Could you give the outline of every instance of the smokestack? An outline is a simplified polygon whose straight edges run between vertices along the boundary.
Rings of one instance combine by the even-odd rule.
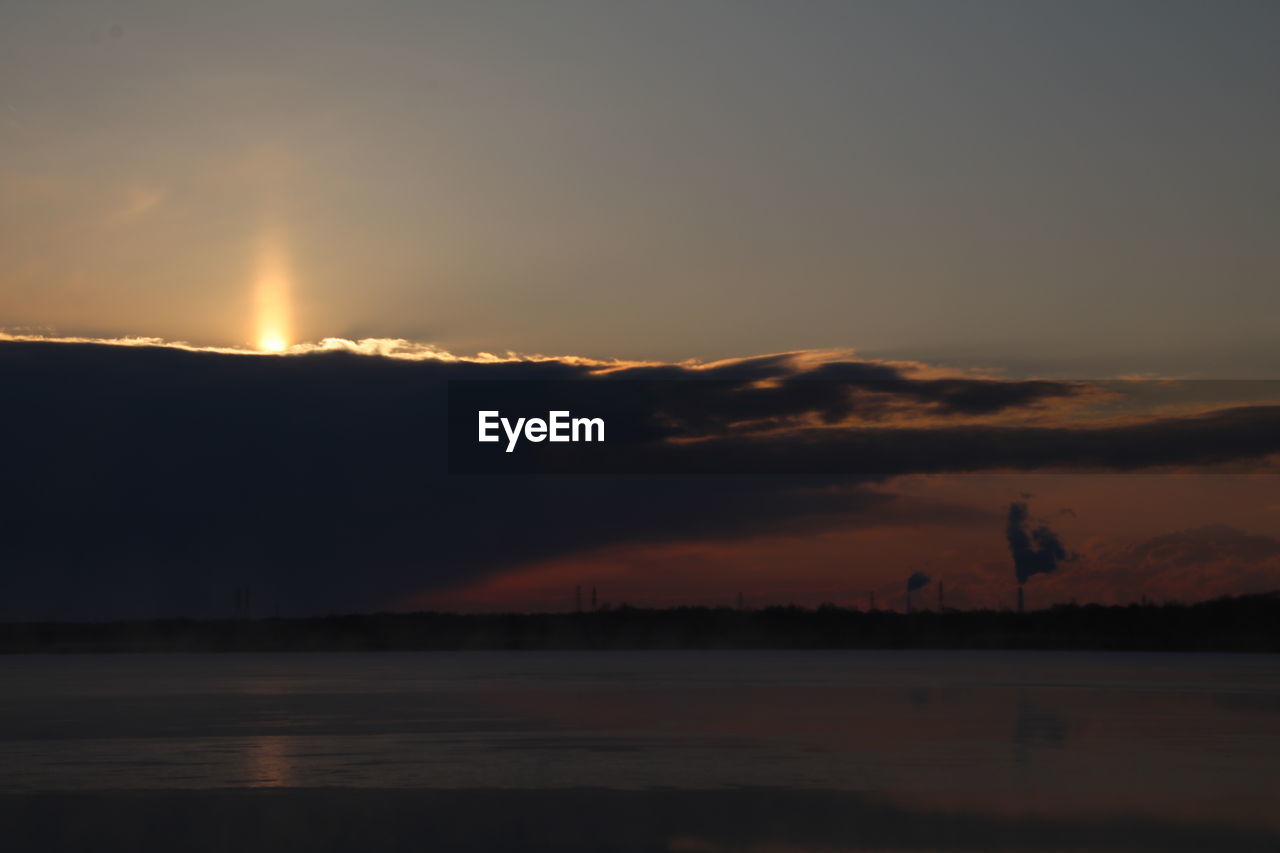
[[[938,586],[938,612],[941,613],[944,611],[944,589],[943,582],[939,581]]]
[[[1020,584],[1017,588],[1017,613],[1021,615],[1024,613],[1024,595],[1023,588]]]
[[[597,608],[597,589],[593,584],[591,591],[591,608],[594,612]]]
[[[582,612],[582,588],[580,584],[575,587],[575,612]]]

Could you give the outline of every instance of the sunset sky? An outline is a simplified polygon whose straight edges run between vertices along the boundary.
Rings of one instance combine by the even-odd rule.
[[[1268,2],[1041,2],[322,2],[54,2],[9,5],[0,36],[0,323],[67,334],[156,336],[219,345],[255,342],[254,289],[266,252],[276,252],[294,282],[292,338],[403,337],[466,352],[485,350],[673,360],[852,345],[864,353],[1084,376],[1153,371],[1232,377],[1270,375],[1278,350],[1277,168],[1280,10]]]
[[[862,603],[871,591],[894,607],[912,570],[944,580],[953,606],[1008,606],[1014,591],[1004,526],[1009,503],[1023,500],[1072,552],[1059,571],[1028,583],[1038,601],[1196,598],[1280,588],[1280,442],[1268,444],[1280,397],[1280,175],[1280,5],[1257,2],[568,2],[154,2],[13,3],[0,14],[0,376],[6,445],[26,454],[3,497],[15,594],[0,597],[0,619],[222,613],[236,584],[254,583],[292,614],[362,608],[566,608],[576,584],[634,603]],[[952,456],[859,479],[718,481],[518,481],[512,502],[558,495],[582,517],[559,526],[494,509],[495,490],[443,471],[443,387],[456,378],[574,378],[629,369],[638,377],[698,378],[715,373],[780,385],[872,374],[894,383],[888,407],[823,429],[882,428],[887,448],[920,426],[984,436],[998,421],[1012,445],[1041,428],[1092,429],[1105,465],[1049,473],[1002,455]],[[1102,380],[1143,376],[1142,398],[1126,408],[1076,406],[1071,392],[1026,391],[1022,378]],[[1158,465],[1124,466],[1108,455],[1145,431],[1177,436]],[[992,383],[978,390],[1009,400],[982,412],[933,383],[939,377]],[[768,410],[796,432],[826,417],[820,407]],[[1220,423],[1231,452],[1206,453]],[[735,420],[712,440],[733,453]],[[1078,466],[1068,450],[1044,464]],[[107,345],[145,337],[154,347]]]

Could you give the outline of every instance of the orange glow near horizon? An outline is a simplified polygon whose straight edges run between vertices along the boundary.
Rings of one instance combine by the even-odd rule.
[[[270,352],[282,352],[290,346],[292,338],[291,300],[292,278],[287,254],[282,241],[274,234],[264,239],[258,253],[254,280],[255,344],[259,350]]]

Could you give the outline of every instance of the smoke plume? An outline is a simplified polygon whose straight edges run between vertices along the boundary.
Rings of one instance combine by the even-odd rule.
[[[1056,533],[1044,524],[1030,529],[1028,505],[1023,501],[1014,501],[1009,506],[1006,533],[1018,583],[1022,584],[1031,576],[1038,573],[1049,573],[1054,571],[1060,563],[1071,559]]]

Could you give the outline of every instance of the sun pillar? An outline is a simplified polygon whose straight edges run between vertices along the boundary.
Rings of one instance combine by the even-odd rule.
[[[258,349],[269,352],[282,352],[292,344],[291,292],[292,278],[288,255],[283,242],[278,235],[269,234],[261,241],[255,265],[254,287],[255,343]]]

